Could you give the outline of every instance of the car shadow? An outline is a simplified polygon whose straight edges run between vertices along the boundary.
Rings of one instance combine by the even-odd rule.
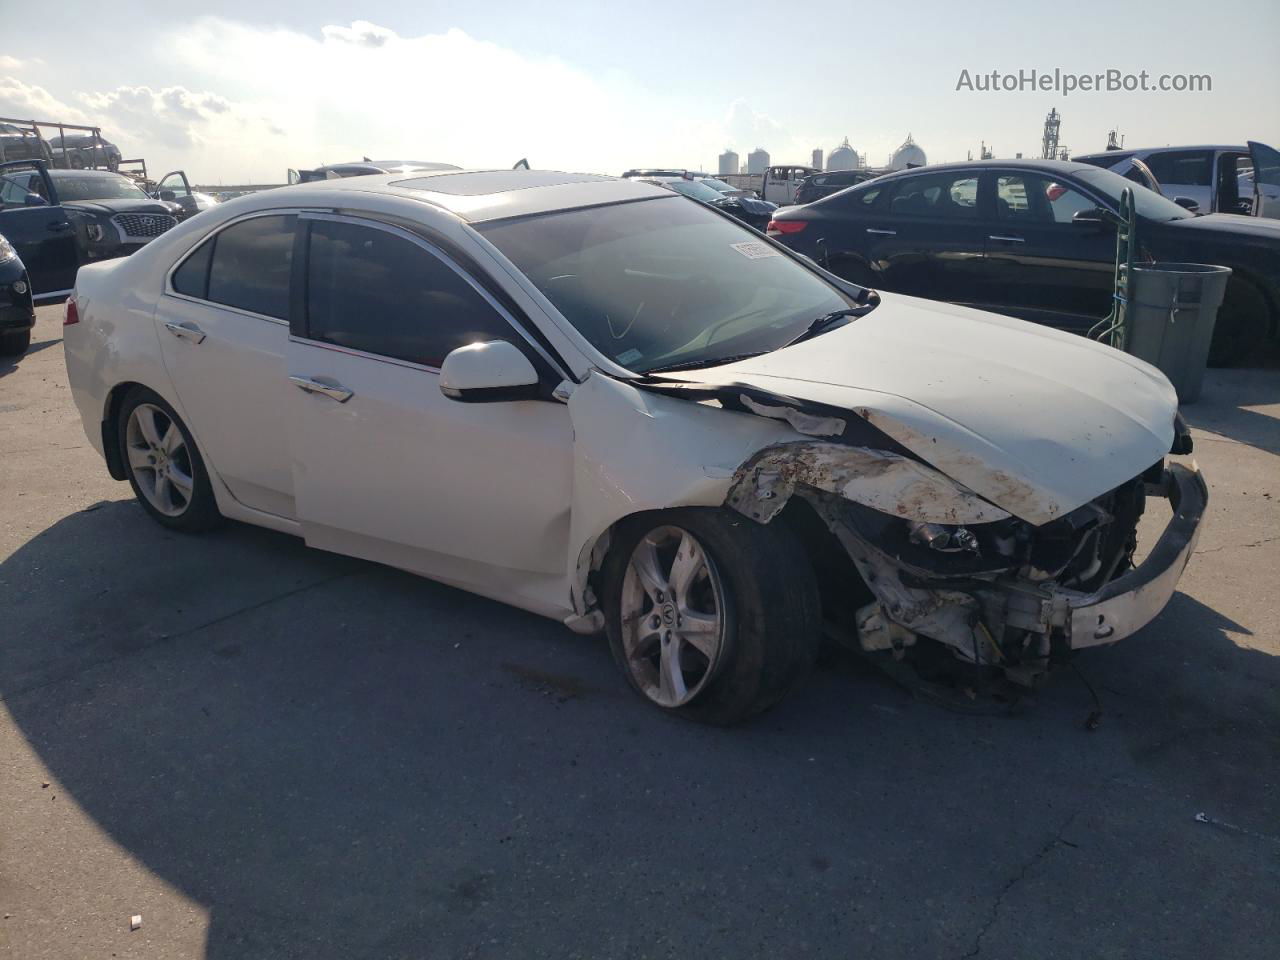
[[[61,343],[61,338],[44,341],[33,342],[23,354],[16,356],[0,356],[0,378],[16,370],[23,360],[50,347]]]
[[[1280,405],[1280,370],[1241,369],[1237,370],[1212,370],[1207,373],[1201,397],[1197,402],[1180,407],[1183,417],[1191,426],[1220,435],[1274,454],[1280,454],[1280,412],[1273,416],[1251,408]]]
[[[1090,914],[1101,933],[1142,953],[1147,931],[1131,921],[1202,892],[1201,841],[1176,840],[1171,810],[1213,809],[1260,830],[1280,816],[1276,792],[1259,790],[1261,772],[1277,768],[1279,659],[1236,643],[1247,631],[1183,594],[1139,637],[1080,657],[1080,667],[1103,701],[1102,727],[1087,733],[1088,691],[1068,672],[1056,677],[1015,717],[964,716],[920,703],[873,671],[824,669],[776,711],[735,730],[710,729],[662,716],[627,692],[604,644],[527,613],[384,567],[310,550],[294,538],[236,524],[201,539],[173,534],[150,522],[131,500],[98,503],[41,532],[0,565],[0,609],[10,611],[0,656],[0,694],[19,729],[61,786],[129,854],[210,912],[206,957],[661,956],[842,956],[855,935],[867,955],[961,956],[993,916],[990,901],[1070,817],[1086,832],[1065,846],[1091,895],[1136,877]],[[1231,851],[1216,854],[1227,893],[1259,903],[1262,865]],[[1108,857],[1133,857],[1132,848],[1191,846],[1189,855],[1163,857],[1155,874],[1109,880]],[[1223,955],[1256,956],[1251,926],[1205,920]],[[1101,955],[1100,943],[1081,931],[1078,955]],[[1189,934],[1186,956],[1214,950]]]

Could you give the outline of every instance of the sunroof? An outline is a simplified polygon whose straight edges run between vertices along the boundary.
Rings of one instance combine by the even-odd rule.
[[[608,179],[600,176],[544,171],[504,170],[467,173],[443,174],[398,181],[394,181],[391,185],[407,189],[427,191],[462,196],[473,196],[506,192],[514,190],[574,183],[590,182]]]

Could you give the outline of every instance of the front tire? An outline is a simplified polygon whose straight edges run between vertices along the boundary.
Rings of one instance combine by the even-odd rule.
[[[664,711],[709,724],[730,725],[771,708],[799,684],[811,669],[820,643],[820,602],[814,573],[800,543],[780,524],[762,525],[722,508],[684,508],[640,516],[621,525],[604,566],[602,589],[607,631],[613,655],[635,691]]]
[[[212,529],[222,521],[204,462],[189,431],[169,404],[153,391],[138,386],[127,395],[119,410],[116,430],[121,460],[138,501],[153,519],[168,528],[193,533]]]
[[[1259,288],[1243,277],[1232,276],[1228,281],[1222,304],[1219,309],[1209,354],[1208,365],[1214,367],[1243,365],[1253,359],[1265,341],[1271,326],[1270,310],[1265,296]]]

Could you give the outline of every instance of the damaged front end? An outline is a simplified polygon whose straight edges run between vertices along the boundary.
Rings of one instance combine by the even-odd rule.
[[[944,647],[954,661],[998,672],[1014,683],[1029,687],[1076,649],[1115,642],[1144,626],[1166,605],[1194,548],[1208,493],[1197,468],[1158,462],[1139,475],[1083,505],[1038,525],[1017,518],[900,448],[895,452],[836,440],[781,443],[758,452],[736,473],[725,505],[766,524],[806,503],[855,568],[859,584],[827,584],[828,629],[864,652],[901,659],[929,658]],[[1137,525],[1149,498],[1167,498],[1174,517],[1153,550],[1134,568]],[[1185,432],[1178,434],[1175,452],[1187,451]]]
[[[793,498],[804,499],[846,552],[866,589],[855,608],[844,616],[861,651],[903,657],[923,638],[943,645],[962,662],[1000,669],[1009,680],[1030,686],[1074,649],[1111,643],[1138,630],[1164,608],[1195,546],[1207,492],[1197,468],[1157,463],[1143,474],[1047,524],[1035,526],[1008,514],[928,466],[893,453],[835,443],[786,443],[759,453],[738,472],[726,504],[756,521],[771,522]],[[1145,562],[1133,568],[1138,523],[1148,497],[1169,498],[1174,518]]]

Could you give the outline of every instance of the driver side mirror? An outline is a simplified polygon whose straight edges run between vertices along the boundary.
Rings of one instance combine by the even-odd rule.
[[[1108,211],[1098,207],[1077,211],[1072,218],[1072,225],[1099,228],[1113,224],[1115,220],[1114,216]]]
[[[48,206],[48,200],[44,197],[33,192],[28,192],[24,199],[24,205],[29,207],[44,206]]]
[[[1193,213],[1199,213],[1199,206],[1197,201],[1191,198],[1179,196],[1173,198],[1174,203]]]
[[[489,341],[456,348],[447,355],[442,363],[439,383],[441,392],[448,398],[462,402],[497,402],[537,399],[540,391],[539,376],[533,365],[519,348],[507,341]]]
[[[171,190],[160,190],[157,198],[166,202],[176,202],[176,193]]]

